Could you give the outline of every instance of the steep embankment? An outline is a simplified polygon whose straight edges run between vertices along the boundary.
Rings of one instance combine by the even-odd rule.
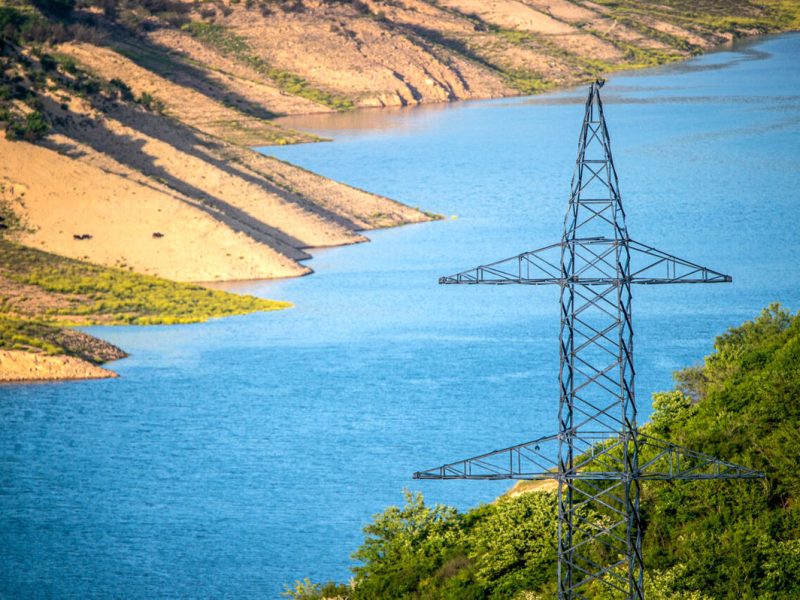
[[[700,2],[639,0],[408,0],[294,0],[288,1],[208,2],[179,28],[159,28],[143,35],[151,45],[180,50],[182,59],[213,66],[237,64],[237,77],[271,82],[287,93],[316,102],[318,111],[351,106],[394,106],[461,99],[494,97],[531,92],[582,81],[606,71],[659,64],[679,60],[738,37],[799,27],[797,3],[775,1],[759,3],[742,0],[704,0]],[[261,96],[264,106],[281,113],[309,112],[300,102],[273,108],[269,98]]]
[[[250,150],[242,145],[312,141],[317,138],[273,125],[274,106],[312,111],[313,101],[283,92],[274,82],[256,73],[246,73],[222,56],[203,65],[149,40],[148,32],[175,27],[147,3],[129,2],[115,7],[66,2],[45,4],[19,1],[0,8],[4,54],[0,119],[6,123],[7,139],[0,148],[9,158],[0,164],[4,210],[20,222],[15,240],[67,256],[186,281],[209,281],[297,276],[311,271],[297,262],[309,258],[307,249],[366,241],[361,230],[430,220],[428,215],[400,203],[324,179]],[[194,4],[168,2],[187,24]],[[176,48],[195,39],[185,30]]]

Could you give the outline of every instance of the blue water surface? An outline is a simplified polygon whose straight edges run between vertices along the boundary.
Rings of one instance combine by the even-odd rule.
[[[132,357],[113,364],[119,380],[0,386],[0,597],[13,598],[278,598],[284,584],[299,578],[348,580],[348,555],[360,545],[362,526],[388,505],[401,503],[403,487],[424,492],[426,499],[466,508],[492,499],[509,487],[502,482],[412,482],[411,472],[552,433],[556,426],[558,355],[558,288],[437,286],[437,277],[559,241],[586,88],[533,97],[295,119],[288,122],[336,139],[334,143],[263,149],[268,153],[345,182],[449,217],[443,221],[369,233],[372,243],[314,252],[312,276],[292,280],[230,284],[229,289],[293,301],[292,310],[238,317],[189,326],[89,328],[91,332],[125,348]],[[733,285],[637,287],[634,299],[638,399],[643,417],[649,415],[650,393],[670,387],[672,371],[701,361],[717,335],[775,301],[800,309],[800,185],[800,35],[792,34],[746,43],[675,66],[611,77],[603,92],[631,237],[734,276]]]

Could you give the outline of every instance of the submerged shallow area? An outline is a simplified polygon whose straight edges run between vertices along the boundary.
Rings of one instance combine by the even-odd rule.
[[[558,291],[554,288],[437,286],[437,277],[559,241],[586,90],[582,88],[541,96],[392,111],[366,111],[291,122],[337,140],[333,143],[266,149],[272,154],[322,174],[448,216],[447,220],[371,233],[372,243],[315,252],[313,276],[292,280],[230,284],[231,289],[294,302],[295,308],[184,326],[89,329],[132,354],[114,365],[120,380],[0,387],[0,506],[0,597],[277,597],[284,584],[301,577],[347,580],[348,555],[361,541],[360,527],[388,504],[402,502],[402,487],[423,491],[428,500],[465,507],[490,500],[509,487],[503,482],[412,482],[411,472],[551,433],[556,428],[558,355]],[[733,284],[636,288],[634,303],[637,392],[644,419],[649,412],[649,393],[670,387],[673,370],[700,361],[716,336],[776,300],[800,309],[797,183],[800,124],[800,34],[750,42],[678,65],[614,77],[602,89],[631,237],[733,276]]]

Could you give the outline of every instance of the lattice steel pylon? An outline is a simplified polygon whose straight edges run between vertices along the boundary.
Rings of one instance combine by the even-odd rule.
[[[603,81],[591,84],[579,140],[578,154],[561,242],[438,280],[443,284],[515,284],[560,286],[560,393],[557,434],[414,474],[414,479],[553,479],[558,481],[558,599],[582,599],[591,587],[605,591],[603,596],[644,599],[640,484],[647,480],[763,478],[761,473],[653,438],[639,431],[634,390],[633,331],[631,312],[631,284],[719,283],[732,281],[730,277],[629,239],[599,91]]]

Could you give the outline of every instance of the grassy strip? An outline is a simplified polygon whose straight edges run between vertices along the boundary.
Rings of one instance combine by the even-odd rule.
[[[0,349],[7,350],[19,350],[33,352],[41,352],[51,355],[68,354],[63,345],[54,340],[56,334],[61,330],[57,327],[40,322],[5,316],[0,316]]]
[[[683,56],[676,53],[670,53],[658,50],[647,48],[642,48],[635,45],[616,38],[606,33],[586,26],[583,31],[590,33],[596,37],[609,43],[617,48],[625,54],[626,62],[617,66],[630,69],[645,68],[665,64],[683,59]]]
[[[198,22],[193,22],[181,27],[192,35],[219,50],[225,54],[233,56],[276,83],[282,91],[304,98],[340,111],[353,109],[354,105],[351,100],[315,88],[301,77],[288,71],[275,68],[270,65],[263,59],[253,54],[250,46],[244,38],[217,24]]]
[[[656,2],[636,0],[595,0],[610,10],[612,16],[621,20],[630,26],[625,18],[625,14],[646,17],[654,17],[683,27],[693,26],[712,33],[730,33],[738,37],[743,31],[756,30],[765,33],[800,29],[800,3],[792,0],[767,0],[757,4],[744,0],[660,0]]]
[[[70,259],[27,247],[5,240],[0,240],[0,270],[5,277],[18,283],[36,286],[56,296],[62,296],[70,300],[68,307],[50,308],[43,314],[23,315],[27,317],[42,318],[60,325],[119,324],[132,325],[171,324],[199,322],[214,318],[287,308],[289,303],[207,289],[196,285],[174,282],[157,277],[138,274]],[[0,311],[9,313],[8,303],[4,302]]]

